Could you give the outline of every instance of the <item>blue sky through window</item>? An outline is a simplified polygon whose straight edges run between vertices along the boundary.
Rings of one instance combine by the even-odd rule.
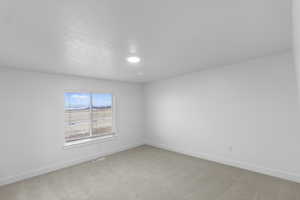
[[[110,94],[92,94],[92,99],[93,107],[111,107],[112,105],[112,95]]]
[[[112,105],[112,95],[110,94],[92,94],[92,95],[88,93],[65,93],[65,108],[68,109],[82,109],[89,108],[90,106],[91,99],[92,97],[93,107],[111,107]]]

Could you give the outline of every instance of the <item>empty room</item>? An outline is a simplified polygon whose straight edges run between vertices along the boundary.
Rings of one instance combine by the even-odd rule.
[[[0,190],[0,200],[300,200],[300,0],[72,0],[0,0]]]

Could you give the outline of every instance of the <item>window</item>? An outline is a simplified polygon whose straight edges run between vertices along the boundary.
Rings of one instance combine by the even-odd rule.
[[[83,93],[65,93],[65,142],[67,143],[80,140],[111,135],[113,134],[113,98],[112,94],[105,94]]]

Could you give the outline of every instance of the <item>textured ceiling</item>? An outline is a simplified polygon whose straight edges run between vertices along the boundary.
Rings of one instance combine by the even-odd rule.
[[[247,59],[286,50],[291,48],[291,0],[228,0],[224,1],[216,0],[28,0],[24,1],[16,0],[0,0],[0,66],[30,70],[118,80],[146,82],[206,68],[237,62]],[[137,55],[141,57],[141,63],[132,66],[126,62],[126,57],[130,55]]]

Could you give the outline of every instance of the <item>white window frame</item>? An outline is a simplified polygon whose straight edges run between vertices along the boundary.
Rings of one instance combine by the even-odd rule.
[[[86,138],[68,142],[66,142],[65,137],[65,127],[64,125],[63,142],[63,148],[66,149],[83,146],[90,144],[99,143],[113,140],[116,136],[117,138],[116,111],[116,96],[111,92],[107,92],[103,91],[99,92],[87,92],[83,90],[82,91],[78,91],[68,90],[69,91],[64,91],[63,97],[65,93],[87,93],[91,95],[92,94],[111,94],[112,96],[112,132],[108,135],[102,136],[98,136]],[[90,135],[92,135],[92,131],[90,127]],[[65,111],[65,108],[62,110]]]

